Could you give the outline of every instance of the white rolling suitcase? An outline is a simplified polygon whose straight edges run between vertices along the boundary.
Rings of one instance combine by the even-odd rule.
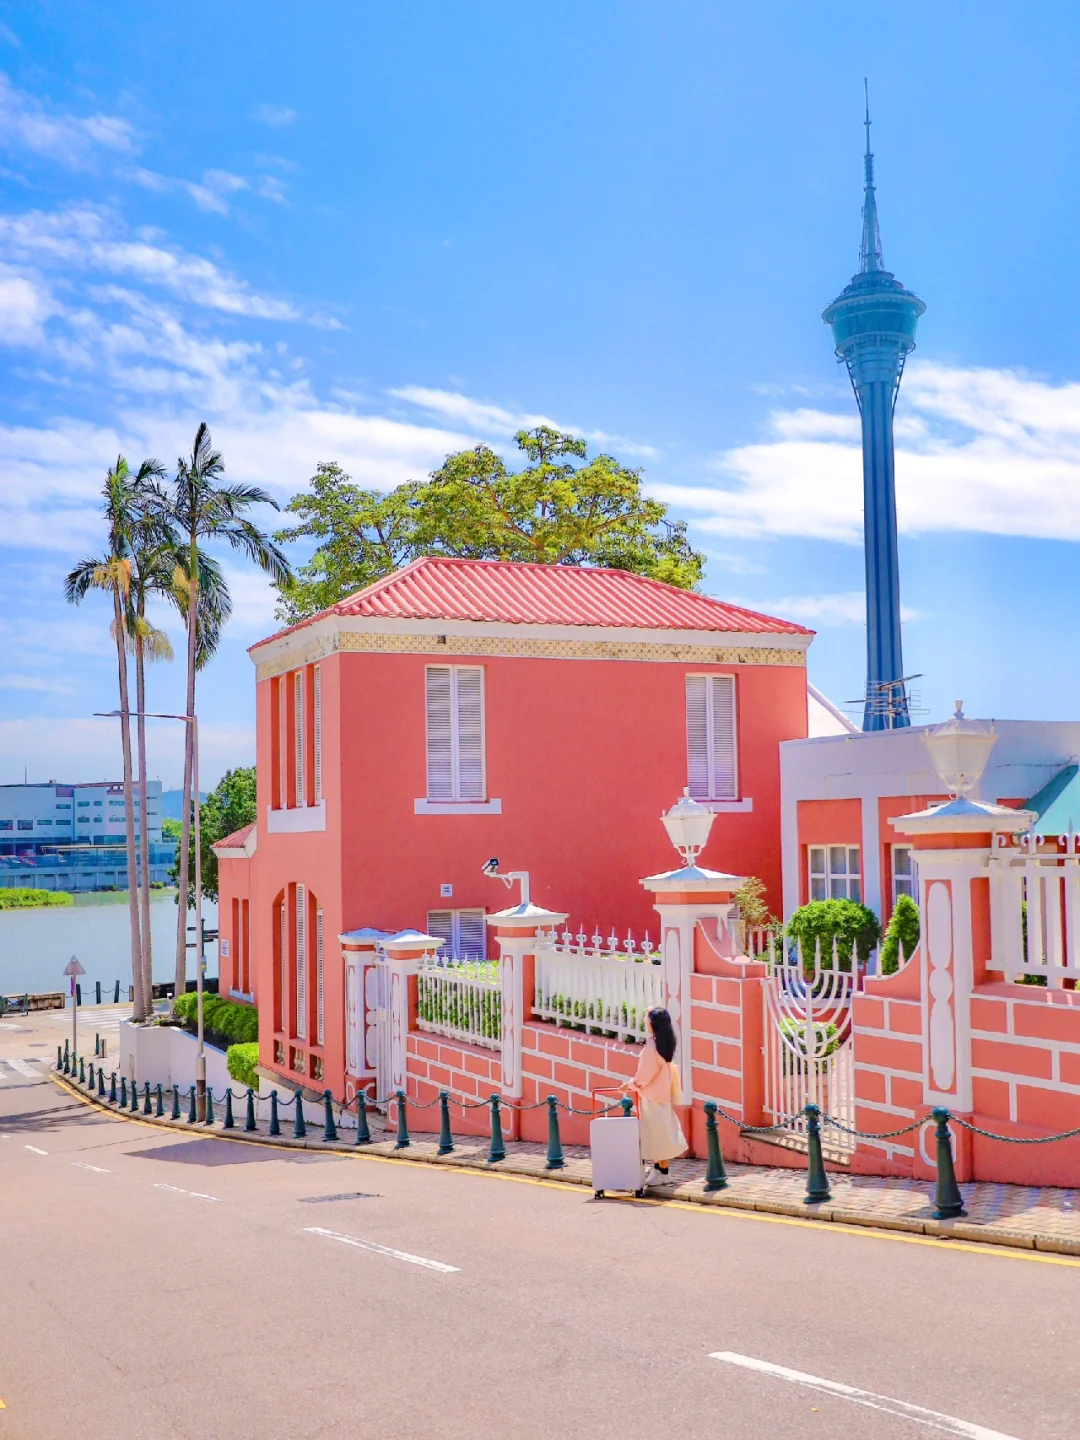
[[[595,1117],[590,1124],[590,1140],[594,1196],[601,1199],[608,1190],[643,1194],[649,1166],[642,1160],[640,1150],[640,1123],[637,1115],[626,1116],[619,1110]]]

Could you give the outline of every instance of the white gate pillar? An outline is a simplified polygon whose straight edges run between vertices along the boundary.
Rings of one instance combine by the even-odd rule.
[[[501,1060],[502,1064],[501,1091],[509,1100],[519,1100],[523,1092],[522,1061],[522,1028],[530,1016],[535,990],[535,955],[538,945],[544,943],[544,933],[566,923],[567,912],[555,912],[526,903],[486,916],[499,947],[502,1011]],[[520,1133],[517,1112],[508,1111],[504,1123],[511,1138],[517,1138]]]
[[[385,980],[380,997],[379,1016],[379,1047],[378,1064],[380,1099],[392,1097],[398,1089],[407,1090],[408,1067],[407,1058],[408,1036],[416,1013],[419,969],[423,960],[442,946],[444,940],[413,930],[406,930],[389,936],[377,942],[378,958]]]
[[[364,928],[339,934],[344,969],[345,1019],[345,1099],[350,1102],[358,1092],[377,1077],[379,1000],[377,944],[388,938],[388,933],[377,929]]]

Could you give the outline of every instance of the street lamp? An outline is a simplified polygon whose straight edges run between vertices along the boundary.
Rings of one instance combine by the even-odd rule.
[[[687,786],[683,794],[672,808],[661,817],[670,840],[674,847],[682,856],[686,866],[694,866],[709,837],[714,818],[713,812],[693,799]]]
[[[197,955],[196,992],[197,998],[197,1039],[196,1072],[197,1114],[200,1121],[205,1117],[206,1065],[204,1046],[202,891],[201,874],[201,843],[198,721],[196,715],[127,711],[130,718],[156,718],[180,721],[192,727],[194,810],[196,943]],[[123,712],[117,710],[112,712],[94,712],[97,718],[122,718]],[[181,898],[186,914],[186,896]],[[141,822],[146,825],[146,815]]]
[[[924,740],[940,778],[952,797],[964,797],[977,785],[984,771],[997,738],[994,730],[964,716],[961,700],[956,700],[954,715],[946,722],[927,733]]]

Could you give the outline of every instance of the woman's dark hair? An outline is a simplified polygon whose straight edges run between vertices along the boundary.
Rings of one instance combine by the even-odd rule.
[[[676,1039],[670,1015],[665,1008],[657,1007],[648,1011],[648,1018],[651,1025],[657,1051],[665,1061],[672,1062],[676,1051]]]

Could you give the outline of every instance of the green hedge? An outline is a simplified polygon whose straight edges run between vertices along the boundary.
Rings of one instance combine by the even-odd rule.
[[[0,910],[23,908],[44,908],[56,906],[69,906],[73,904],[73,895],[68,892],[22,887],[0,887]]]
[[[824,901],[813,901],[795,910],[785,930],[789,939],[801,944],[805,969],[811,972],[819,941],[822,966],[828,969],[831,965],[834,938],[837,944],[839,969],[850,972],[853,946],[857,947],[858,959],[865,964],[871,951],[880,941],[881,929],[878,917],[864,905],[848,899],[832,899]]]
[[[227,1046],[234,1044],[249,1044],[258,1041],[258,1012],[255,1007],[225,1000],[215,995],[204,993],[203,1000],[204,1027]],[[174,1013],[184,1020],[188,1029],[193,1030],[197,1024],[197,992],[189,992],[177,999],[174,1005]]]
[[[229,1045],[226,1054],[226,1062],[230,1076],[244,1086],[255,1089],[259,1085],[256,1070],[258,1058],[258,1042]]]

